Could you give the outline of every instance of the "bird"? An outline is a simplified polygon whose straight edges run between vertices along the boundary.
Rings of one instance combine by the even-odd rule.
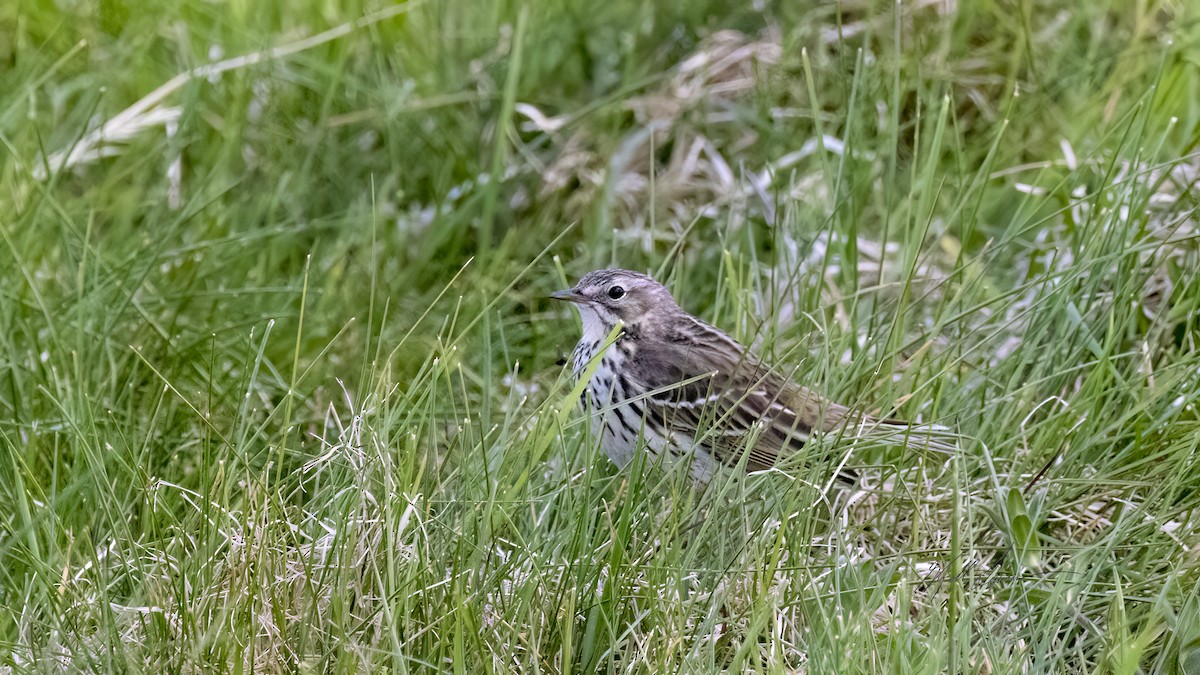
[[[681,308],[667,288],[650,276],[623,269],[600,269],[584,275],[574,287],[549,294],[550,298],[574,304],[581,318],[582,334],[570,357],[575,379],[590,375],[583,394],[583,405],[590,416],[593,435],[608,458],[621,469],[627,467],[643,447],[654,461],[686,462],[694,483],[707,484],[719,467],[743,467],[749,471],[765,471],[800,453],[815,434],[840,432],[951,453],[957,447],[949,428],[938,425],[912,425],[899,420],[875,417],[830,400],[771,367],[733,337]],[[844,483],[855,484],[859,476],[844,466],[833,477]]]

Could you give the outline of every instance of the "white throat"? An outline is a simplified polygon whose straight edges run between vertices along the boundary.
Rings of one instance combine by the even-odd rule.
[[[582,320],[582,341],[593,343],[601,341],[607,337],[615,323],[605,321],[599,314],[593,306],[586,304],[578,304],[576,305]]]

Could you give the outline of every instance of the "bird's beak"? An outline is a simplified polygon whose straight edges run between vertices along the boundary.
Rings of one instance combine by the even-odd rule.
[[[585,297],[574,289],[567,289],[553,292],[549,294],[548,298],[575,303],[579,303],[584,301]]]

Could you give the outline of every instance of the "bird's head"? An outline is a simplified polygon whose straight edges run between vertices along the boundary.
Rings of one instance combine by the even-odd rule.
[[[678,307],[667,288],[647,275],[620,269],[605,269],[591,272],[584,276],[574,288],[552,293],[549,297],[574,303],[582,316],[584,339],[595,340],[604,338],[619,321],[630,327],[642,326],[657,316],[664,316],[678,311]]]

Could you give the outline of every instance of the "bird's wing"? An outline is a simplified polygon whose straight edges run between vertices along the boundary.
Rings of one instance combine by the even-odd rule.
[[[751,470],[766,469],[801,448],[815,429],[829,431],[848,421],[851,410],[827,400],[770,369],[722,333],[716,332],[720,340],[688,339],[658,341],[638,345],[638,367],[625,370],[638,376],[637,388],[647,392],[648,423],[668,428],[674,432],[692,436],[710,448],[715,458],[728,465],[736,465],[745,453],[747,466]]]
[[[635,389],[646,393],[647,422],[693,438],[708,446],[717,460],[732,467],[746,454],[746,466],[752,470],[766,469],[801,449],[815,430],[824,433],[834,432],[924,450],[950,454],[958,451],[962,437],[949,428],[936,425],[912,425],[900,420],[874,417],[833,402],[807,388],[794,383],[789,375],[769,368],[724,332],[695,319],[695,323],[655,341],[640,341],[637,350],[637,367],[625,369]]]

